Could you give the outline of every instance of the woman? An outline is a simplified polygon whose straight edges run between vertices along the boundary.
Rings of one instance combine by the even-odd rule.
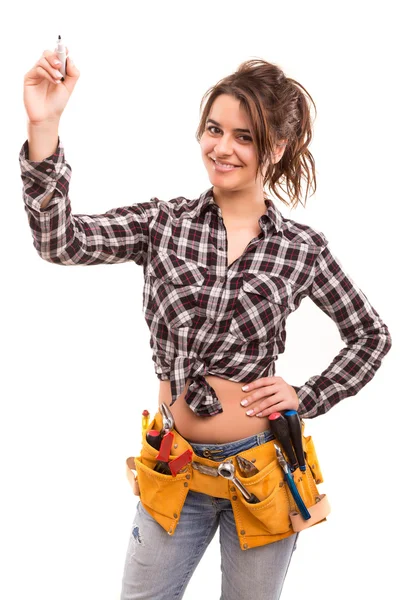
[[[196,456],[219,462],[272,441],[268,416],[293,408],[303,419],[323,414],[342,399],[356,394],[374,375],[392,344],[389,330],[360,289],[348,276],[330,251],[325,235],[306,225],[284,218],[264,191],[265,185],[281,199],[278,188],[284,183],[293,208],[301,199],[301,178],[307,180],[307,187],[316,189],[314,160],[308,148],[313,134],[308,92],[297,82],[285,76],[279,67],[261,60],[250,60],[208,91],[197,134],[203,160],[212,186],[196,199],[175,198],[167,202],[157,199],[111,210],[103,215],[72,215],[68,191],[71,172],[58,136],[59,119],[81,74],[68,58],[65,81],[58,83],[56,53],[47,49],[24,78],[24,102],[28,117],[28,138],[20,152],[25,204],[36,250],[47,261],[64,265],[114,263],[132,260],[143,267],[145,278],[143,298],[157,376],[160,380],[159,404],[170,406],[176,432],[189,443]],[[182,598],[188,582],[219,525],[221,547],[222,597],[231,600],[279,599],[298,533],[291,530],[251,549],[237,533],[231,500],[207,493],[188,490],[173,536],[168,534],[139,500],[126,556],[121,599]],[[321,375],[310,378],[303,386],[293,386],[274,374],[276,356],[284,351],[286,319],[307,295],[335,321],[346,345]]]

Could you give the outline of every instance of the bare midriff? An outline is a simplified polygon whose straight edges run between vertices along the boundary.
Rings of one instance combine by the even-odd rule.
[[[188,406],[184,398],[192,379],[188,379],[184,390],[173,405],[169,406],[172,399],[170,381],[160,381],[159,404],[166,403],[174,418],[176,430],[185,438],[196,443],[215,444],[231,442],[248,437],[269,429],[269,422],[267,417],[251,417],[245,414],[249,407],[243,407],[239,402],[251,392],[244,392],[241,388],[244,382],[236,382],[213,375],[206,375],[205,379],[214,390],[223,408],[223,412],[210,417],[198,416]]]

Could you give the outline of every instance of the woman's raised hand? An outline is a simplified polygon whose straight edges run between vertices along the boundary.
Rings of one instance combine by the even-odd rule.
[[[61,74],[58,69],[60,65],[56,63],[58,59],[56,51],[44,50],[42,56],[28,72],[24,75],[24,92],[23,99],[29,122],[37,125],[54,121],[59,120],[79,78],[80,73],[68,57],[68,48],[66,48],[67,59],[66,60],[66,74],[63,83],[61,80]]]

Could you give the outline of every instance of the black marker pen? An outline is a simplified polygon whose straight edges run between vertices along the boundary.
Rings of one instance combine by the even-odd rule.
[[[58,69],[64,77],[60,80],[63,81],[66,75],[66,52],[65,47],[61,40],[61,36],[60,35],[58,36],[56,52],[58,58],[61,62],[61,64]]]

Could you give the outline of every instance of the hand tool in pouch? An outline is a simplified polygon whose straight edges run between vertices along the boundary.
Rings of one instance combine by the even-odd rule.
[[[288,410],[284,412],[284,416],[288,423],[291,438],[293,447],[294,447],[300,469],[301,471],[305,472],[306,470],[305,458],[303,449],[302,436],[301,424],[300,419],[298,413],[294,410]]]
[[[145,409],[142,413],[142,433],[148,429],[149,419],[150,415],[149,411]]]
[[[163,425],[163,427],[161,433],[162,437],[167,433],[173,429],[175,424],[173,416],[167,405],[163,402],[160,406],[160,411],[162,415]]]
[[[192,467],[196,470],[203,474],[209,475],[214,477],[218,477],[219,476],[218,469],[217,467],[213,467],[205,465],[202,464],[195,461],[192,462]]]
[[[303,501],[299,492],[296,487],[295,483],[290,471],[288,464],[283,456],[282,452],[279,446],[274,444],[278,461],[284,473],[286,482],[287,482],[290,492],[299,510],[302,517],[306,520],[312,518],[306,506]]]
[[[150,446],[151,446],[157,450],[159,450],[161,445],[161,432],[157,430],[151,430],[147,432],[146,436],[146,440]]]
[[[159,453],[156,457],[157,461],[154,470],[162,474],[171,475],[170,469],[168,465],[169,457],[174,437],[174,434],[170,431],[163,436]]]
[[[271,414],[268,418],[270,423],[271,430],[275,437],[281,444],[289,462],[291,471],[295,471],[299,467],[291,442],[290,433],[289,429],[289,425],[287,421],[280,412],[276,412]]]
[[[192,460],[193,450],[188,449],[173,460],[169,461],[168,465],[172,475],[175,476]]]
[[[237,454],[236,459],[236,460],[238,467],[239,472],[242,477],[250,477],[254,475],[259,472],[259,471],[252,462],[238,455]]]
[[[253,504],[259,503],[261,501],[252,493],[248,492],[248,491],[235,476],[235,469],[232,463],[227,460],[219,465],[217,469],[220,476],[221,476],[232,481],[242,494],[247,502]]]

